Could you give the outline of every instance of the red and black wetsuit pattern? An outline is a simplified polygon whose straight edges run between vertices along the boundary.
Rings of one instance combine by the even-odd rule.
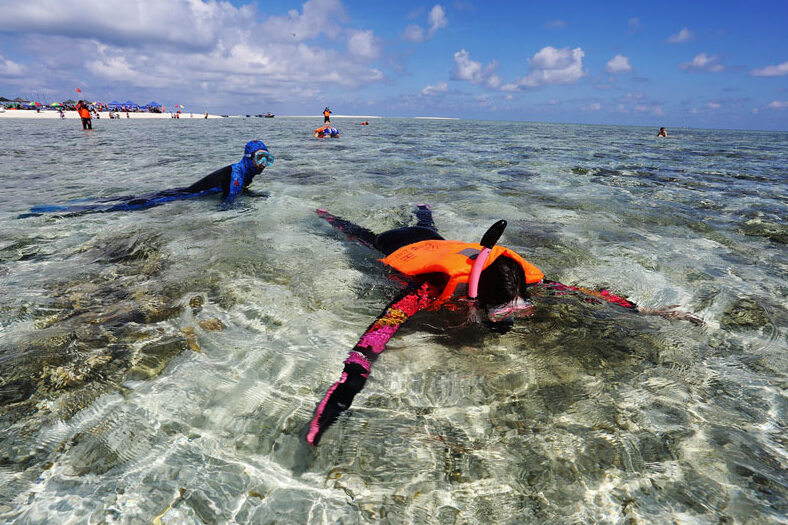
[[[338,417],[341,413],[349,408],[355,395],[362,390],[370,373],[372,364],[385,348],[386,344],[405,321],[417,312],[430,306],[440,296],[440,289],[426,281],[425,283],[411,285],[397,297],[364,333],[344,363],[344,367],[340,380],[331,386],[317,408],[314,416],[309,425],[306,440],[312,447],[317,445],[323,433]]]
[[[628,309],[637,310],[638,308],[637,304],[613,293],[606,289],[599,290],[595,290],[583,287],[566,285],[556,281],[542,280],[541,286],[545,288],[556,292],[556,295],[561,295],[570,291],[575,292],[580,292],[590,297],[583,298],[588,302],[599,303],[603,301],[615,304]]]

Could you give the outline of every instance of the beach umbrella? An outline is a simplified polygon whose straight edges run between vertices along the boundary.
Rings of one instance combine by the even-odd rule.
[[[62,104],[58,102],[55,102],[50,105],[54,107],[61,106],[62,106]]]

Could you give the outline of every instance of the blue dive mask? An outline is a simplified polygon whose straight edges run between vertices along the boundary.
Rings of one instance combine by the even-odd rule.
[[[259,167],[266,167],[274,163],[274,158],[272,154],[265,150],[259,150],[251,154],[255,164]]]

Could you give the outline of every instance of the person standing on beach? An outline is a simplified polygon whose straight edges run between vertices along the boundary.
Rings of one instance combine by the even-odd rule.
[[[332,113],[328,107],[326,107],[323,112],[324,118],[324,123],[330,123],[330,117],[331,113]]]
[[[88,108],[86,103],[81,99],[77,104],[77,112],[81,118],[83,129],[84,130],[92,129],[92,123],[90,110]]]

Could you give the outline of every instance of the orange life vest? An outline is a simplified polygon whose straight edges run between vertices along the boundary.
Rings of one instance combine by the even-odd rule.
[[[483,248],[481,244],[442,240],[427,240],[405,246],[390,254],[380,261],[405,274],[412,276],[429,273],[442,273],[447,275],[449,279],[448,283],[440,295],[439,300],[445,300],[453,294],[458,284],[468,282],[474,260]],[[544,276],[543,272],[510,249],[496,245],[492,249],[490,254],[484,266],[484,270],[500,256],[506,256],[516,261],[524,270],[526,281],[529,285],[541,281]]]
[[[331,125],[327,125],[316,129],[315,132],[318,138],[322,138],[328,134],[330,134]]]
[[[91,116],[90,112],[85,106],[81,106],[78,111],[79,114],[81,118],[91,118]]]
[[[330,115],[330,111],[328,110],[324,110],[324,113],[323,113],[325,117],[328,117]]]

